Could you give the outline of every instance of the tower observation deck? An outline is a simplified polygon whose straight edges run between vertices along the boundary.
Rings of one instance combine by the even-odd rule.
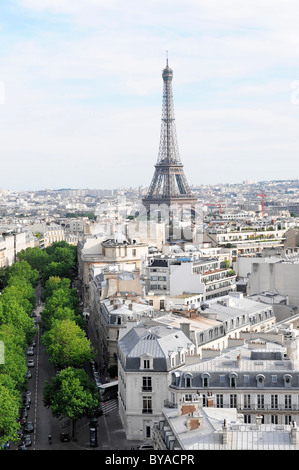
[[[173,70],[169,67],[167,58],[166,66],[162,72],[163,84],[163,97],[161,127],[159,152],[154,174],[147,195],[141,200],[148,213],[158,205],[189,207],[193,211],[198,198],[191,192],[183,170],[183,166],[179,154],[176,132],[173,99],[172,88]]]

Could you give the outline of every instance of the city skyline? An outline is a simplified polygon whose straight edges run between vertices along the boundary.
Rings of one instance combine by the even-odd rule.
[[[287,5],[282,0],[246,3],[233,0],[203,0],[144,2],[115,0],[108,4],[101,0],[72,1],[68,0],[10,0],[1,7],[0,118],[1,188],[12,190],[37,190],[47,188],[107,188],[148,186],[157,160],[161,120],[162,88],[162,71],[166,62],[166,50],[173,73],[173,90],[179,151],[183,161],[185,173],[190,185],[241,183],[245,180],[265,181],[298,178],[299,73],[296,65],[299,61],[299,38],[296,21],[299,5],[290,0]]]

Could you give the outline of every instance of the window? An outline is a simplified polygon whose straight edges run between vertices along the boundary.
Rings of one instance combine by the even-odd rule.
[[[273,424],[277,425],[278,423],[278,416],[276,415],[271,415],[271,424]]]
[[[173,374],[172,372],[172,380],[171,385],[178,386],[179,384],[180,378],[180,374],[178,372],[174,372]]]
[[[189,375],[185,375],[185,387],[189,387],[189,389],[192,385],[192,376],[188,374]]]
[[[216,408],[223,408],[223,395],[221,394],[216,394]]]
[[[231,394],[230,397],[230,408],[237,408],[237,395],[235,394]]]
[[[203,375],[202,373],[202,386],[203,388],[207,388],[209,385],[209,381],[210,375],[208,373],[204,373]]]
[[[283,378],[284,380],[284,384],[285,388],[290,388],[292,383],[292,376],[288,374],[285,374]]]
[[[262,395],[258,394],[257,397],[257,405],[258,409],[264,409],[265,404],[264,399],[264,395]]]
[[[272,383],[277,383],[277,375],[272,375],[271,378]]]
[[[143,362],[143,368],[145,369],[149,369],[150,367],[150,363],[149,359],[144,359]]]
[[[264,386],[264,379],[265,379],[264,375],[260,374],[259,375],[258,374],[256,378],[257,380],[257,387],[259,388],[263,388]]]
[[[237,375],[236,373],[232,373],[229,375],[230,381],[230,386],[231,388],[235,388],[237,384]]]
[[[245,413],[244,418],[244,423],[247,424],[251,424],[251,416],[250,414],[246,415]]]
[[[225,384],[225,375],[220,375],[220,384],[223,385]]]
[[[285,420],[285,424],[287,425],[291,424],[292,420],[292,416],[290,415],[285,415],[284,420]]]
[[[251,407],[251,395],[249,394],[245,394],[243,398],[244,398],[244,409],[250,409]]]
[[[150,377],[143,377],[142,380],[142,391],[150,391],[151,393],[152,389],[152,378]]]
[[[136,257],[136,249],[132,249],[132,256],[135,257]]]
[[[276,395],[271,395],[271,408],[274,409],[278,409],[278,395],[274,394]]]
[[[285,409],[291,409],[292,407],[292,402],[291,395],[285,395]]]
[[[142,412],[144,414],[151,414],[153,412],[152,407],[152,397],[150,396],[144,396],[142,401],[143,405]]]
[[[187,402],[192,402],[192,394],[185,394],[184,397],[184,401]]]

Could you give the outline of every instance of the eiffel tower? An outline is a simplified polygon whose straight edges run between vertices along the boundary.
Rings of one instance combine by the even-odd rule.
[[[174,207],[189,207],[193,213],[198,198],[191,192],[183,170],[183,165],[180,159],[177,141],[172,90],[172,85],[173,71],[169,66],[167,57],[166,66],[162,72],[163,84],[163,95],[162,118],[158,159],[155,167],[155,171],[147,195],[142,199],[142,203],[146,209],[148,214],[158,206],[165,205],[169,208]]]

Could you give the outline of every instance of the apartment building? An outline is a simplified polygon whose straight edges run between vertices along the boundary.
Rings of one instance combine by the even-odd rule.
[[[257,413],[255,423],[244,423],[243,417],[236,408],[216,408],[212,406],[213,396],[209,396],[210,406],[202,406],[202,395],[197,395],[196,401],[179,403],[177,407],[164,407],[160,418],[154,424],[152,431],[153,441],[155,450],[172,451],[189,451],[189,456],[193,456],[195,451],[201,450],[214,451],[232,450],[237,451],[254,451],[263,450],[273,451],[298,450],[299,442],[298,426],[294,422],[285,425],[267,424],[262,423],[262,416]],[[185,452],[181,453],[186,456]]]
[[[160,325],[151,327],[139,326],[133,328],[123,337],[118,342],[118,353],[119,411],[122,423],[128,440],[143,440],[152,438],[152,430],[154,423],[159,417],[168,393],[168,388],[170,384],[170,372],[185,363],[186,355],[194,353],[195,347],[181,329],[171,328]]]
[[[236,275],[232,270],[223,266],[219,258],[214,258],[204,257],[197,259],[193,259],[190,257],[154,257],[149,260],[149,264],[146,270],[147,292],[159,295],[166,294],[171,297],[180,295],[185,293],[192,294],[199,294],[201,300],[206,300],[227,294],[236,289]]]
[[[272,341],[268,341],[264,338],[247,341],[225,350],[219,357],[200,361],[196,363],[183,366],[172,372],[172,378],[169,393],[170,406],[176,407],[180,402],[192,404],[198,400],[198,395],[202,396],[203,406],[213,406],[217,408],[235,408],[243,417],[244,423],[256,423],[257,416],[261,416],[261,422],[265,424],[288,425],[294,421],[298,426],[299,418],[299,390],[298,371],[299,364],[298,360],[291,360],[289,354],[291,348]],[[293,346],[298,347],[298,337],[295,337]]]
[[[136,326],[140,319],[145,318],[151,319],[155,317],[155,313],[153,308],[144,302],[140,301],[139,297],[129,292],[127,294],[111,296],[109,298],[101,300],[96,296],[91,297],[89,318],[90,323],[97,341],[97,349],[102,363],[102,367],[106,370],[112,365],[117,363],[117,351],[119,338],[128,330]]]
[[[93,266],[101,267],[108,266],[115,264],[120,264],[123,270],[128,271],[141,270],[142,266],[146,259],[148,254],[148,245],[141,243],[131,243],[125,239],[120,240],[116,239],[103,239],[92,236],[88,237],[78,244],[78,275],[82,298],[85,305],[89,305],[89,294],[90,272]]]
[[[228,295],[203,303],[199,309],[192,311],[173,311],[156,319],[158,323],[182,329],[196,347],[196,354],[201,358],[214,357],[220,355],[221,351],[227,348],[231,341],[237,340],[245,334],[259,334],[276,325],[276,319],[274,315],[273,306],[245,297],[239,292],[233,292]]]

